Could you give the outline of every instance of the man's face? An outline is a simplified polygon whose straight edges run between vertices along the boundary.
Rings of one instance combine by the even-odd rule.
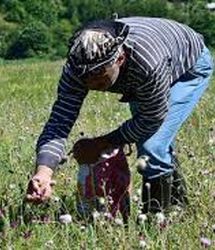
[[[125,57],[123,56],[124,57],[120,58],[115,62],[113,64],[104,66],[95,70],[87,75],[83,80],[86,84],[88,88],[88,89],[93,90],[104,91],[114,84],[117,79],[119,75],[120,70],[120,66],[124,63]]]
[[[84,79],[84,81],[89,89],[91,90],[95,90],[104,91],[110,87],[112,85],[113,85],[117,78],[119,74],[119,66],[114,64],[112,65],[104,66],[95,71],[92,72],[87,75]]]

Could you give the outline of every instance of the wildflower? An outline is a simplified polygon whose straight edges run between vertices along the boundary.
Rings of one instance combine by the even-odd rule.
[[[15,229],[19,226],[19,222],[17,221],[13,221],[10,223],[10,227],[13,229]]]
[[[100,217],[100,213],[99,212],[95,210],[92,214],[93,219],[95,220],[99,218]]]
[[[157,223],[159,226],[161,230],[165,228],[166,228],[167,224],[167,221],[165,215],[161,212],[157,213],[156,212]]]
[[[140,239],[139,244],[140,248],[146,248],[147,246],[146,241],[144,239]]]
[[[210,174],[210,171],[206,169],[207,170],[203,170],[202,173],[201,171],[202,175],[206,176]]]
[[[69,214],[63,214],[65,215],[60,215],[59,220],[61,223],[66,224],[73,222],[72,221],[72,216]]]
[[[210,247],[212,243],[211,240],[205,237],[201,237],[200,239],[201,245],[205,248],[206,248]]]
[[[165,215],[161,212],[157,212],[159,213],[155,213],[157,214],[155,215],[157,219],[157,223],[160,224],[160,223],[164,223],[164,222],[166,219]]]
[[[40,222],[45,224],[49,224],[51,221],[51,219],[49,215],[42,215],[40,219]]]
[[[48,240],[45,244],[46,247],[48,248],[52,248],[54,244],[53,240]]]
[[[101,205],[105,205],[105,198],[104,197],[100,197],[99,200],[99,204]]]
[[[139,214],[138,219],[138,223],[140,224],[144,224],[145,222],[146,220],[147,222],[147,218],[146,214]]]
[[[123,221],[119,218],[116,218],[114,221],[116,225],[121,226],[123,225]]]
[[[105,219],[109,220],[113,219],[112,214],[108,212],[105,212],[104,215]]]
[[[81,231],[85,231],[86,227],[87,226],[81,225],[80,228]]]
[[[25,239],[29,239],[31,237],[32,233],[30,230],[23,233],[23,238]]]
[[[132,198],[135,203],[137,203],[139,201],[139,197],[136,195],[135,194]]]
[[[60,198],[56,196],[55,196],[52,198],[53,202],[58,203],[60,200]]]
[[[9,187],[9,189],[14,190],[16,187],[16,185],[14,184],[10,184]]]

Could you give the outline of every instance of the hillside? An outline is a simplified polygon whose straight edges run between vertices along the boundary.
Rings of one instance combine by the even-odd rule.
[[[0,58],[11,59],[33,57],[48,57],[54,59],[66,56],[68,40],[76,29],[82,24],[90,20],[105,18],[110,18],[113,13],[118,13],[120,17],[136,15],[145,16],[168,17],[180,21],[189,25],[204,35],[206,42],[208,46],[215,47],[215,15],[205,8],[207,1],[200,0],[182,1],[152,0],[120,0],[116,1],[112,0],[105,0],[101,1],[97,0],[50,0],[46,1],[40,0],[1,0],[0,5]]]

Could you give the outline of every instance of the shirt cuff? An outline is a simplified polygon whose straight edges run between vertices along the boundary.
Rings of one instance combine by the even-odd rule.
[[[52,156],[54,155],[43,154],[39,154],[37,155],[36,164],[37,166],[42,165],[44,165],[52,169],[53,170],[54,170],[58,167],[59,163],[59,159],[55,157]]]

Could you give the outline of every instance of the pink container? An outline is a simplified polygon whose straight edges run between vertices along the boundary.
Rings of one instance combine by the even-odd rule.
[[[126,222],[130,213],[130,173],[127,161],[125,154],[121,148],[119,149],[115,149],[110,152],[106,152],[102,154],[101,158],[98,163],[89,165],[85,164],[81,165],[77,177],[77,190],[78,188],[77,197],[77,209],[80,215],[85,218],[90,218],[95,210],[101,213],[106,212],[110,213],[112,217],[115,217],[118,212],[120,212],[123,218],[124,222]]]

